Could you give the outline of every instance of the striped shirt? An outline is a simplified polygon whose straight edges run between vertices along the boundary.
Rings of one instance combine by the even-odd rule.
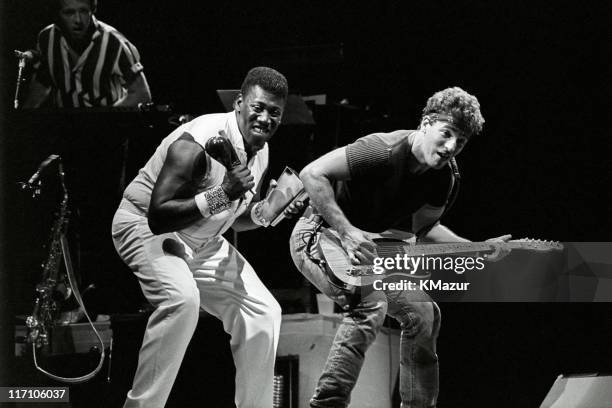
[[[92,23],[95,29],[89,44],[79,57],[71,57],[72,50],[58,25],[54,24],[48,26],[39,33],[37,46],[41,56],[40,60],[35,67],[37,80],[42,84],[52,89],[52,97],[55,107],[92,107],[111,106],[126,95],[126,86],[132,82],[143,69],[137,49],[120,33],[114,28],[92,17]]]

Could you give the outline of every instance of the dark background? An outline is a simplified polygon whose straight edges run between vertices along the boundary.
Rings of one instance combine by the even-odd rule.
[[[327,93],[329,106],[316,111],[317,128],[284,127],[271,143],[274,175],[287,162],[298,168],[337,142],[345,143],[371,131],[416,127],[425,101],[433,92],[455,84],[478,96],[486,122],[483,134],[470,143],[458,160],[463,176],[460,196],[445,222],[460,234],[477,241],[506,233],[563,241],[608,241],[610,189],[610,88],[609,6],[604,2],[445,2],[307,2],[223,3],[174,1],[168,2],[101,0],[97,18],[117,28],[138,47],[156,104],[172,104],[175,112],[197,114],[221,111],[214,90],[237,88],[249,67],[266,63],[287,75],[293,94]],[[40,263],[47,254],[42,247],[48,235],[53,199],[34,202],[17,190],[14,182],[28,178],[63,133],[63,144],[80,146],[72,161],[71,187],[81,212],[73,223],[81,245],[80,273],[84,281],[99,286],[91,301],[100,312],[114,313],[133,309],[139,300],[138,288],[113,251],[109,233],[111,216],[118,201],[117,176],[121,142],[129,137],[133,147],[129,170],[131,176],[171,127],[157,123],[150,129],[141,118],[93,119],[89,127],[78,118],[42,118],[10,112],[17,68],[11,50],[33,48],[37,32],[51,21],[43,0],[10,0],[0,3],[2,23],[2,110],[0,143],[4,210],[0,248],[4,256],[1,275],[4,357],[11,356],[13,315],[30,313],[33,286],[40,277]],[[497,406],[535,406],[541,401],[555,376],[560,373],[612,371],[612,355],[608,349],[612,328],[610,304],[480,304],[442,303],[444,322],[440,340],[442,375],[441,405],[484,406],[494,400]],[[288,259],[287,244],[291,224],[286,223],[275,230],[240,234],[240,247],[265,282],[276,289],[301,286],[300,276]],[[345,98],[354,109],[333,105]],[[77,128],[87,136],[65,134]]]

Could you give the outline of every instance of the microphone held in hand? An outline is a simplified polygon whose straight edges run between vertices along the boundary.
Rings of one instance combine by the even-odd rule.
[[[213,158],[222,164],[228,171],[241,164],[237,154],[229,139],[222,136],[216,136],[211,138],[206,142],[205,147],[206,152]]]
[[[228,172],[241,164],[241,162],[233,146],[227,137],[221,135],[210,138],[205,144],[205,149],[206,153],[225,167]],[[255,196],[255,192],[250,188],[251,195]],[[240,203],[246,198],[243,194]]]

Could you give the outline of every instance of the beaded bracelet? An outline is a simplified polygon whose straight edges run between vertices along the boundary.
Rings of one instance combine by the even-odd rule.
[[[204,192],[205,197],[209,205],[211,215],[217,214],[231,207],[231,203],[227,195],[221,186],[218,186],[214,188]]]
[[[220,185],[209,190],[200,193],[195,196],[195,201],[198,208],[203,217],[207,218],[208,217],[219,213],[231,207],[231,203],[225,192]]]

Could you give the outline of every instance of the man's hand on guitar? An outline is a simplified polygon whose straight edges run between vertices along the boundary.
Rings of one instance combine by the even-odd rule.
[[[372,238],[372,234],[354,227],[351,228],[344,231],[340,236],[343,248],[347,253],[353,265],[372,265],[376,256],[377,258],[376,245]]]
[[[513,237],[509,234],[506,234],[499,237],[487,239],[485,242],[493,244],[494,249],[493,253],[487,255],[486,260],[493,262],[499,261],[510,253],[510,249],[505,243],[509,241]]]

